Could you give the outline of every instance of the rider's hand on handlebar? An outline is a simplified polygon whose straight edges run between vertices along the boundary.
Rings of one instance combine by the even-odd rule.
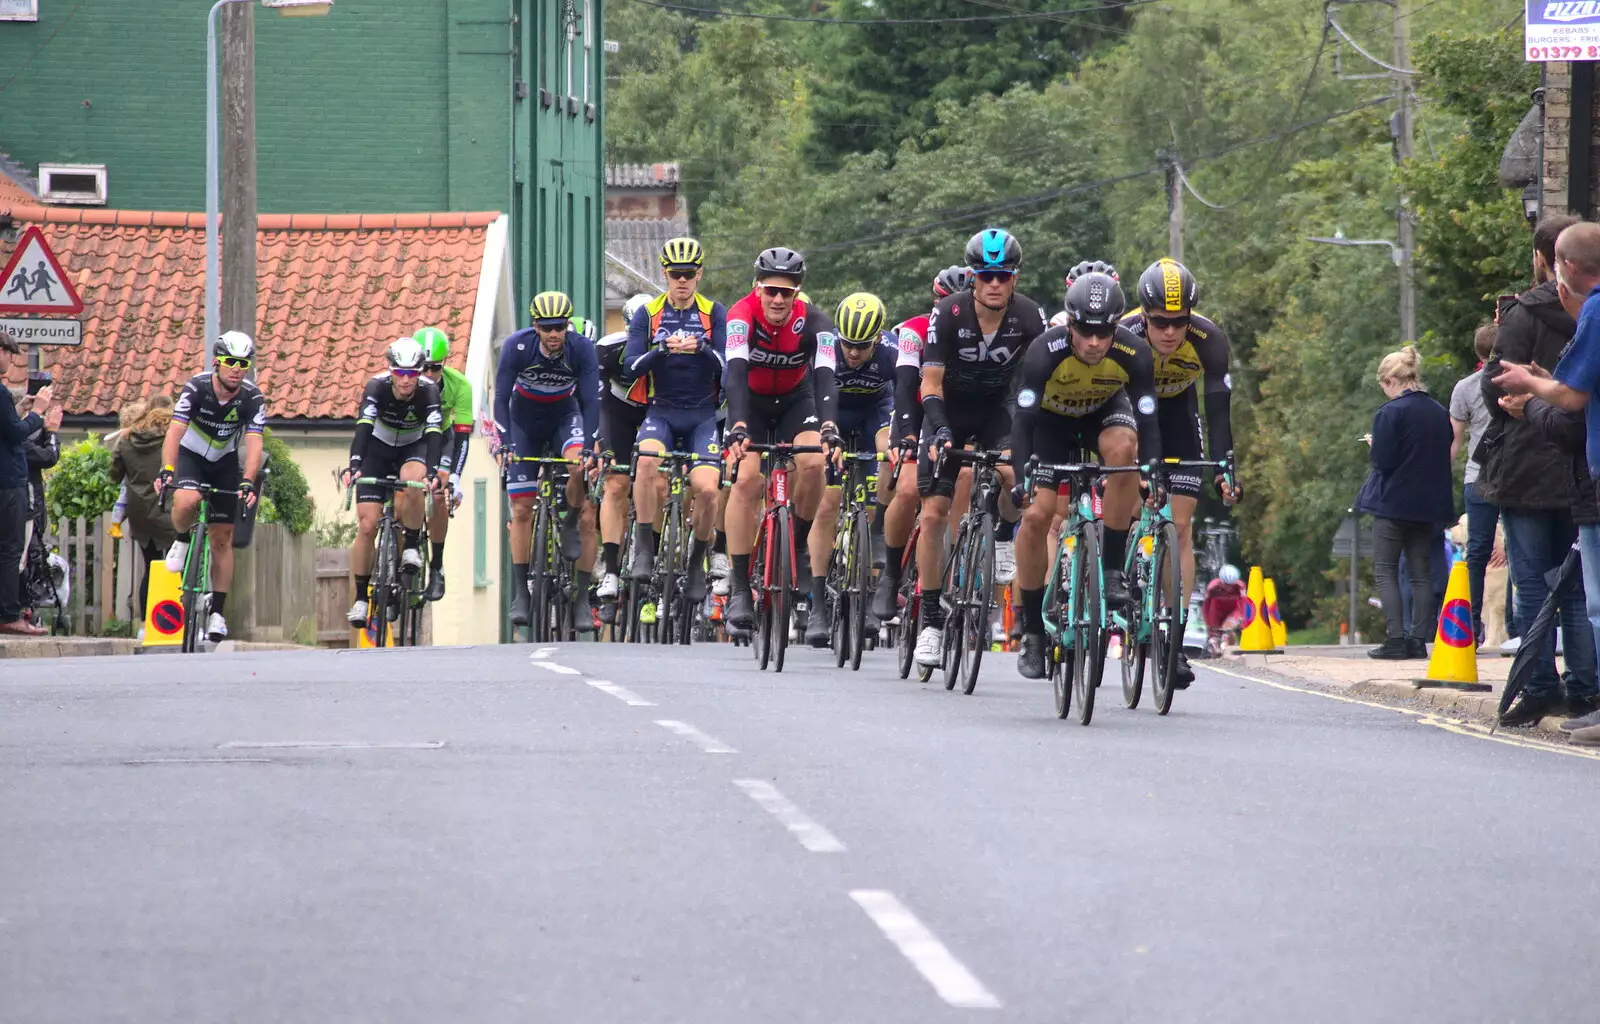
[[[953,445],[953,433],[947,425],[935,430],[930,440],[929,454],[932,460],[937,462],[940,457],[941,452],[950,449]]]
[[[1010,490],[1010,495],[1013,506],[1019,510],[1026,509],[1031,503],[1031,491],[1025,482],[1017,482]]]
[[[431,491],[439,497],[449,493],[450,489],[450,471],[441,467],[429,481]]]
[[[820,432],[820,440],[823,447],[825,459],[837,465],[841,462],[844,454],[843,447],[843,440],[834,422],[829,421],[822,424]]]
[[[1226,475],[1218,474],[1214,481],[1218,491],[1226,505],[1232,506],[1242,500],[1244,489],[1242,485],[1236,482],[1233,487],[1228,486]]]
[[[167,489],[171,487],[174,479],[174,471],[169,468],[163,468],[158,474],[154,482],[154,488],[157,495],[162,496]]]
[[[746,425],[742,423],[734,425],[727,430],[725,437],[725,450],[728,460],[735,463],[739,462],[744,457],[750,438]]]
[[[359,463],[353,463],[339,472],[339,480],[341,488],[348,489],[352,486],[353,482],[359,475]]]
[[[1141,471],[1139,481],[1139,489],[1145,504],[1152,509],[1159,509],[1166,503],[1167,491],[1164,481],[1158,476],[1153,477]]]
[[[255,482],[250,480],[242,480],[239,486],[237,493],[240,499],[244,501],[247,508],[254,508],[258,502],[258,495]]]

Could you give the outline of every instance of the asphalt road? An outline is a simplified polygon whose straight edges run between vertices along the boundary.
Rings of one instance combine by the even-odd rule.
[[[757,673],[746,649],[530,646],[9,662],[0,671],[0,1019],[11,1021],[755,1022],[1010,1021],[1479,1021],[1592,1019],[1596,931],[1586,903],[1600,828],[1593,806],[1600,763],[1458,735],[1395,713],[1203,671],[1168,718],[1124,709],[1110,677],[1091,728],[1055,720],[1047,686],[1017,678],[1010,658],[989,657],[975,696],[895,679],[887,652],[869,654],[860,674],[836,671],[825,652],[794,651],[784,674]]]

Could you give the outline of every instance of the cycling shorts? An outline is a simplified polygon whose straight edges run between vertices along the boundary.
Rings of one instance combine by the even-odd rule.
[[[653,440],[663,444],[666,450],[694,454],[710,459],[716,459],[721,449],[714,409],[689,410],[661,407],[652,407],[638,431],[638,442]]]
[[[365,477],[398,477],[401,467],[410,462],[416,462],[426,467],[428,442],[423,438],[397,448],[374,439],[369,439],[359,474]],[[383,503],[390,492],[387,488],[369,484],[357,484],[356,503]]]
[[[610,452],[612,461],[626,464],[631,457],[639,430],[648,412],[648,408],[623,402],[606,393],[601,396],[599,449]]]
[[[1033,438],[1033,450],[1041,462],[1061,464],[1083,462],[1086,456],[1098,454],[1100,434],[1105,430],[1119,427],[1137,431],[1137,422],[1127,391],[1122,389],[1095,410],[1081,417],[1071,417],[1041,411],[1036,417]],[[1058,482],[1052,479],[1035,479],[1036,487],[1052,488]]]
[[[1204,457],[1203,452],[1200,417],[1194,387],[1181,395],[1157,401],[1156,417],[1161,437],[1161,450],[1164,457],[1198,461]],[[1188,497],[1198,499],[1204,486],[1201,471],[1190,469],[1178,469],[1174,467],[1167,470],[1167,487],[1169,495]]]
[[[576,401],[561,403],[543,404],[523,399],[514,394],[510,402],[510,443],[512,453],[520,458],[559,457],[574,459],[584,443],[585,435],[582,412]],[[512,462],[508,469],[507,491],[512,495],[530,495],[538,489],[536,463]]]
[[[230,451],[215,461],[209,461],[186,448],[180,448],[175,470],[175,486],[180,489],[198,490],[203,483],[220,491],[208,496],[209,508],[207,524],[231,525],[235,520],[238,509],[237,491],[242,478],[242,471],[237,450]]]
[[[798,434],[820,429],[813,392],[808,383],[783,395],[765,395],[752,393],[749,397],[750,420],[748,430],[751,441],[758,444],[775,444],[792,443]]]
[[[858,454],[873,454],[877,453],[876,438],[879,432],[889,428],[893,419],[893,404],[892,398],[862,409],[840,409],[837,424],[840,436],[849,444],[854,436],[854,451]]]
[[[963,405],[946,400],[946,412],[953,438],[953,447],[958,449],[970,445],[979,450],[1008,450],[1010,446],[1011,416],[1009,405],[994,401]],[[957,459],[946,459],[936,480],[934,474],[934,464],[929,452],[933,432],[924,417],[921,442],[918,447],[917,480],[919,495],[952,498],[962,465]]]

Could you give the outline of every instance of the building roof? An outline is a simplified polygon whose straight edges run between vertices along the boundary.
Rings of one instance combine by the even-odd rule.
[[[452,338],[451,366],[464,368],[489,228],[501,215],[487,212],[370,215],[263,215],[258,218],[258,381],[267,396],[270,419],[353,419],[356,381],[382,370],[387,343],[424,325],[442,326]],[[28,206],[11,206],[14,220],[39,224],[84,301],[84,345],[45,349],[44,364],[56,377],[55,394],[70,415],[108,416],[158,390],[173,392],[201,366],[204,311],[205,222],[203,214]]]
[[[605,186],[612,188],[648,188],[665,187],[676,188],[679,181],[680,168],[676,161],[650,164],[610,164],[605,167]]]
[[[16,204],[37,204],[40,200],[19,180],[20,176],[14,177],[8,171],[8,166],[4,160],[4,154],[0,154],[0,207]]]
[[[638,292],[654,293],[662,287],[659,258],[662,246],[668,239],[690,234],[687,217],[665,219],[608,219],[606,223],[606,303],[609,308],[620,308],[627,298]]]

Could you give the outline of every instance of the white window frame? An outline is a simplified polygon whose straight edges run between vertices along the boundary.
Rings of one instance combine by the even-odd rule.
[[[108,175],[106,165],[66,164],[40,164],[38,175],[40,200],[48,203],[78,205],[106,205],[108,194]],[[52,178],[57,175],[93,175],[97,187],[94,193],[57,191],[51,188]]]
[[[38,10],[38,0],[0,0],[0,21],[23,22],[35,22],[39,21]]]

